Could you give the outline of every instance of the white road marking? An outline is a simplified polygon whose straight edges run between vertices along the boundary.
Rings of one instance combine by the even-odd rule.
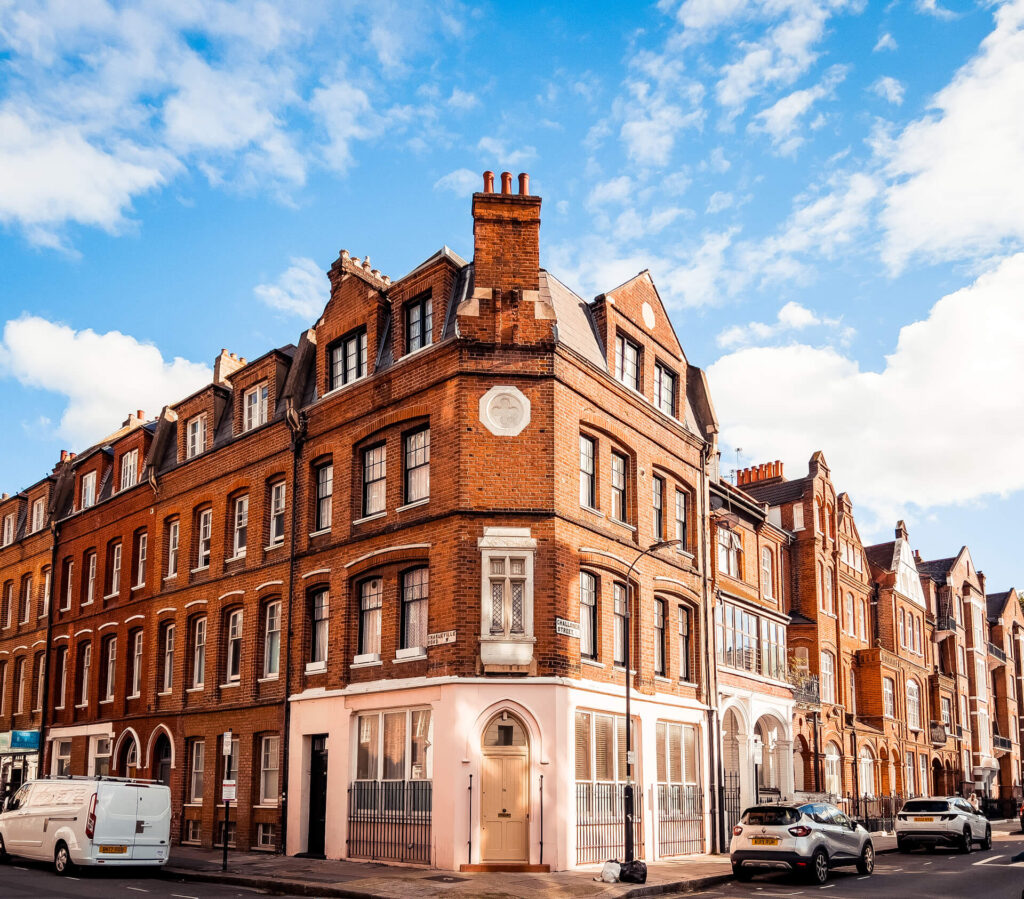
[[[1006,857],[1005,855],[997,855],[995,856],[991,856],[973,863],[974,866],[984,865],[994,861],[998,859]]]
[[[925,862],[924,865],[930,865],[934,863],[930,861],[929,861],[927,862]]]
[[[836,884],[827,884],[829,885],[824,885],[819,887],[821,890],[833,888]]]
[[[138,892],[148,893],[149,891],[145,889],[131,886],[126,886],[125,889]]]
[[[860,880],[863,880],[868,879],[870,875],[864,875],[866,876],[861,876],[856,879]]]
[[[175,899],[199,899],[199,897],[182,894],[170,894]]]

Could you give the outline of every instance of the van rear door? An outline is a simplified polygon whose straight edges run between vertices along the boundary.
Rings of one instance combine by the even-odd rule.
[[[97,860],[130,858],[134,847],[136,835],[137,789],[135,785],[116,782],[99,781],[96,785],[97,796],[95,832],[92,841],[95,847],[94,856]]]
[[[135,833],[133,860],[140,861],[154,861],[167,859],[169,851],[170,823],[171,817],[169,788],[160,784],[140,784],[135,787],[138,795],[136,835]]]

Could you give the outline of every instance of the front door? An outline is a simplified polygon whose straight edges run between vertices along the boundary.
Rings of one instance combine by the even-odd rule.
[[[326,735],[318,735],[311,738],[310,762],[309,803],[307,852],[308,856],[325,857],[325,828],[326,824],[328,756],[326,745]]]
[[[172,753],[169,738],[162,733],[158,738],[155,745],[153,771],[154,779],[166,786],[170,787]]]
[[[529,862],[529,750],[525,730],[515,718],[507,717],[494,719],[485,732],[482,759],[481,810],[481,861],[486,862]]]

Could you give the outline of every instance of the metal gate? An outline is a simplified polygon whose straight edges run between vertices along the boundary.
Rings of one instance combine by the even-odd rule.
[[[576,782],[577,842],[577,864],[588,864],[599,863],[611,858],[622,858],[624,850],[624,783],[604,783]],[[640,859],[644,858],[643,796],[642,785],[634,785],[634,857]]]
[[[740,800],[740,775],[736,773],[725,773],[723,780],[721,809],[724,828],[722,847],[727,847],[731,838],[733,828],[739,821],[742,812]]]
[[[699,853],[705,852],[704,833],[703,794],[697,785],[659,784],[657,788],[658,808],[658,851],[660,857]]]

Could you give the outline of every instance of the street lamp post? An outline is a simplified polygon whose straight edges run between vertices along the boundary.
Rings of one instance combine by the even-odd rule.
[[[637,555],[627,572],[626,580],[625,645],[624,649],[625,677],[626,751],[627,781],[624,788],[624,862],[629,863],[634,862],[634,844],[633,827],[634,811],[633,774],[633,755],[631,735],[632,725],[630,714],[631,688],[631,648],[632,628],[631,623],[632,593],[631,576],[634,568],[641,558],[655,550],[681,544],[680,539],[656,541]]]

